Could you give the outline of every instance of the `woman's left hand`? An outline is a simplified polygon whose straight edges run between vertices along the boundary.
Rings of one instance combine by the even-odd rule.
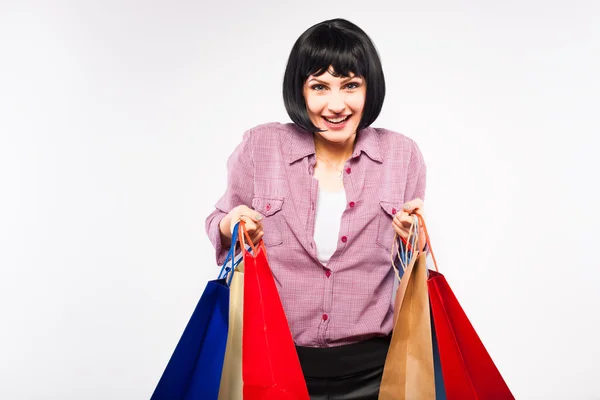
[[[424,217],[424,206],[423,202],[419,197],[404,204],[402,212],[396,213],[392,222],[393,227],[397,234],[405,240],[407,240],[411,226],[414,224],[414,216],[410,215],[412,213],[416,211],[422,216]],[[419,241],[421,250],[425,247],[426,241],[426,237],[423,230],[420,230]]]

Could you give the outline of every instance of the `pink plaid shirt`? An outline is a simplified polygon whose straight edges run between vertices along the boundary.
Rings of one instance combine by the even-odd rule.
[[[406,202],[418,197],[424,199],[426,180],[426,167],[416,142],[401,134],[378,128],[366,128],[358,132],[353,155],[346,163],[343,176],[347,205],[340,221],[338,247],[325,268],[318,260],[316,246],[313,238],[318,187],[318,182],[313,176],[316,161],[313,135],[292,124],[269,123],[249,130],[228,161],[228,184],[226,192],[216,204],[216,210],[206,218],[206,231],[216,250],[217,263],[222,266],[228,249],[222,248],[218,223],[235,206],[244,204],[263,214],[264,239],[271,268],[294,340],[298,346],[325,347],[347,344],[391,333],[393,321],[391,304],[394,276],[390,260],[390,252],[394,234],[391,218]]]

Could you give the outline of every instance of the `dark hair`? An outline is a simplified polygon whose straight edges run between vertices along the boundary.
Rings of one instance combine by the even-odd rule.
[[[353,23],[343,19],[332,19],[317,24],[311,27],[302,34],[295,43],[291,51],[285,72],[283,83],[283,93],[284,103],[288,114],[294,123],[306,130],[312,132],[320,131],[311,121],[307,111],[303,90],[304,83],[310,75],[320,75],[328,70],[331,65],[336,75],[347,77],[352,73],[366,80],[366,96],[363,114],[358,129],[366,128],[373,123],[380,113],[385,95],[385,81],[380,59],[374,44],[365,32]]]

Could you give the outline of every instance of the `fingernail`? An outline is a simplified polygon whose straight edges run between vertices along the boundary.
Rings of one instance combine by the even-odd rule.
[[[412,208],[413,207],[409,204],[407,203],[403,205],[403,208],[406,210],[411,210]]]
[[[261,214],[257,214],[256,219],[257,220],[259,221],[263,219],[263,216]]]

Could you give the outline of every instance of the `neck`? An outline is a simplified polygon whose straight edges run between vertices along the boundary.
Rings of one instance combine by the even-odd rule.
[[[317,157],[324,158],[330,162],[337,165],[345,163],[351,156],[353,152],[356,139],[356,133],[351,136],[344,142],[336,143],[327,140],[317,133],[314,136],[315,150]]]

